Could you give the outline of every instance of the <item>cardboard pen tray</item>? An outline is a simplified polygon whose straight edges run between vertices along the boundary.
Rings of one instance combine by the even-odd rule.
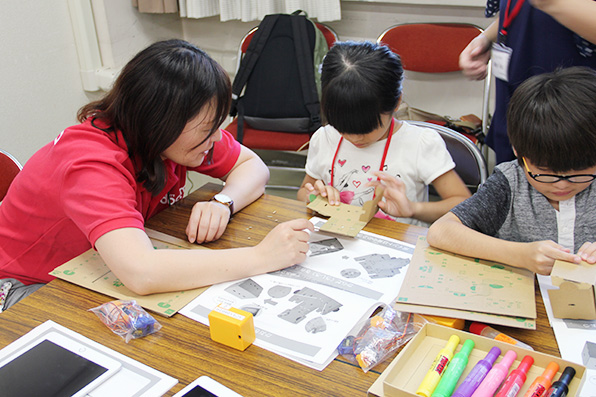
[[[576,370],[576,374],[569,387],[569,396],[575,396],[585,380],[585,366],[570,362],[557,357],[529,350],[481,336],[435,324],[428,323],[420,331],[395,358],[368,391],[369,395],[384,397],[416,396],[416,391],[440,350],[444,348],[450,336],[455,335],[459,336],[460,342],[455,352],[459,352],[465,339],[471,339],[475,342],[475,346],[469,357],[469,362],[458,383],[459,385],[479,360],[483,359],[492,347],[497,345],[501,350],[501,354],[495,363],[500,361],[508,350],[514,350],[517,354],[517,358],[510,368],[509,372],[517,367],[525,355],[533,356],[534,363],[528,372],[527,379],[518,395],[523,395],[536,377],[541,375],[549,363],[554,360],[559,366],[559,372],[554,376],[553,382],[559,378],[565,367],[570,366]]]

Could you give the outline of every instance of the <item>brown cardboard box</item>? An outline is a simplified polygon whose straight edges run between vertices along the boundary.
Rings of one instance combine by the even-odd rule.
[[[551,275],[551,281],[554,286],[558,286],[558,289],[552,289],[548,290],[549,297],[554,317],[561,318],[589,320],[596,320],[596,292],[595,288],[596,280],[596,265],[592,265],[585,262],[578,264],[561,261],[555,261]]]
[[[374,383],[368,391],[368,396],[389,397],[418,397],[415,393],[439,351],[445,346],[450,336],[455,335],[460,336],[460,344],[456,350],[456,354],[466,339],[473,339],[476,346],[470,355],[468,365],[460,379],[461,383],[479,360],[483,359],[493,346],[500,347],[502,354],[495,362],[499,362],[508,350],[514,350],[517,354],[517,359],[511,366],[510,371],[516,368],[525,355],[531,355],[534,359],[534,364],[530,369],[527,375],[527,380],[518,395],[523,395],[536,377],[542,374],[549,362],[554,361],[560,366],[559,372],[555,375],[554,380],[558,379],[565,367],[570,366],[576,370],[576,374],[569,387],[569,396],[575,396],[585,380],[585,367],[553,356],[521,348],[481,336],[430,323],[425,325],[417,335],[412,339]]]

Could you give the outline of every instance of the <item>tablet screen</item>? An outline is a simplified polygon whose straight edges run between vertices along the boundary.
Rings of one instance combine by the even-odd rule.
[[[71,396],[107,371],[107,369],[48,340],[45,340],[0,368],[0,394],[8,396]]]
[[[198,385],[195,385],[193,388],[188,390],[184,395],[184,397],[217,397],[217,396],[209,391]]]

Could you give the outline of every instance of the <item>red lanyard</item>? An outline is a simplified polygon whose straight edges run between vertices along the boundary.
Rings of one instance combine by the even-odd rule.
[[[394,123],[395,119],[392,117],[388,136],[386,142],[384,149],[380,166],[379,171],[383,171],[383,169],[390,144],[393,133]],[[343,135],[339,141],[337,148],[334,155],[333,160],[331,167],[330,186],[334,186],[334,167],[340,147],[343,141]]]
[[[511,0],[508,0],[505,12],[501,30],[499,32],[500,42],[504,40],[507,36],[507,30],[513,21],[519,13],[525,1],[526,0],[518,0],[514,7],[512,12],[510,12]]]

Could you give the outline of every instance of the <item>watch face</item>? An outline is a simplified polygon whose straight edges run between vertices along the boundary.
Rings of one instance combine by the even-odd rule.
[[[224,204],[231,205],[233,202],[233,200],[229,197],[227,195],[223,194],[219,193],[221,194],[216,194],[213,198],[217,201]]]

